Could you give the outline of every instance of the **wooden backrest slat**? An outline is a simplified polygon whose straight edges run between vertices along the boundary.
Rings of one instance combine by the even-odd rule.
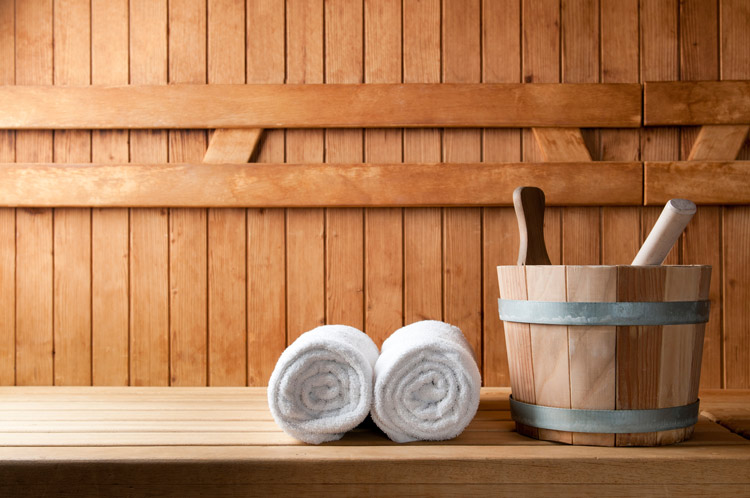
[[[641,122],[641,90],[638,84],[328,84],[285,85],[275,84],[240,85],[169,85],[105,87],[0,86],[0,129],[160,129],[191,128],[287,128],[520,127],[639,127]]]
[[[670,126],[750,124],[750,81],[709,81],[685,82],[645,82],[644,87],[644,126]]]

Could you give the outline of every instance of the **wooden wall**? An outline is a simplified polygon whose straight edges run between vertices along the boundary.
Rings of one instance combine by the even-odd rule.
[[[365,330],[379,342],[400,325],[429,317],[459,324],[479,354],[485,385],[509,385],[502,326],[496,313],[496,264],[514,264],[518,233],[511,208],[323,209],[0,209],[0,384],[189,385],[263,385],[282,349],[304,331],[323,323],[346,323]],[[206,83],[509,82],[627,82],[750,78],[750,2],[739,0],[297,0],[0,0],[0,84],[49,85]],[[713,264],[712,319],[707,328],[702,387],[750,387],[750,207],[702,207],[668,262]],[[529,130],[429,130],[274,130],[265,136],[257,161],[292,162],[451,162],[541,160],[540,152]],[[210,131],[0,131],[0,162],[201,161]],[[569,264],[628,263],[658,215],[659,208],[550,208],[545,229],[552,262]],[[655,128],[643,130],[586,130],[585,138],[595,160],[666,160],[686,158],[697,129]],[[750,159],[747,145],[739,158]]]

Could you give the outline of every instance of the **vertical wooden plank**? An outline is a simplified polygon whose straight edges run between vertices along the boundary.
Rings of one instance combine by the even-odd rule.
[[[688,264],[710,264],[714,269],[716,278],[712,280],[710,288],[711,310],[711,318],[706,326],[702,377],[701,386],[705,388],[721,388],[721,290],[720,282],[721,268],[720,207],[708,206],[701,206],[689,224],[682,238],[683,263]],[[718,29],[719,21],[717,3],[692,0],[680,2],[680,72],[682,80],[715,80],[719,78]],[[698,128],[682,128],[681,133],[681,159],[687,159],[698,132]]]
[[[748,249],[750,242],[750,207],[746,206],[723,207],[723,294],[724,368],[724,388],[750,388],[750,362],[746,361],[750,354],[750,291],[750,256]],[[750,4],[739,0],[722,0],[720,4],[721,34],[721,79],[750,79],[750,48],[747,42],[747,32],[750,25]],[[747,145],[740,152],[738,159],[750,159],[750,150]]]
[[[92,244],[91,253],[92,331],[92,380],[94,385],[127,385],[129,381],[128,354],[129,321],[128,308],[129,250],[128,246],[129,214],[128,209],[104,209],[96,208],[92,210],[91,231]],[[91,76],[93,85],[124,85],[128,83],[128,42],[129,38],[128,29],[129,17],[127,0],[93,0],[91,4]],[[128,132],[124,130],[92,131],[92,162],[99,163],[115,162],[126,163],[129,159]]]
[[[323,209],[288,209],[286,217],[287,260],[287,340],[289,344],[302,333],[326,322],[325,309],[326,294],[325,289],[325,250],[324,246],[325,218]],[[324,6],[322,0],[311,0],[293,1],[289,0],[286,9],[287,37],[287,83],[295,84],[310,83],[323,83],[324,67],[323,59],[324,25]],[[288,163],[298,163],[302,162],[319,163],[324,161],[324,132],[320,130],[287,130],[286,157]]]
[[[504,324],[512,393],[514,399],[531,404],[536,404],[535,383],[535,374],[532,362],[532,347],[529,323],[508,322]],[[528,300],[527,283],[527,266],[521,265],[499,266],[497,272],[500,295],[503,299]],[[539,438],[539,430],[535,428],[516,423],[517,430],[521,433],[535,438]]]
[[[556,83],[560,81],[560,0],[522,0],[522,40],[522,67],[523,83]],[[561,208],[548,208],[545,213],[544,231],[548,253],[552,264],[561,264],[562,230]],[[523,147],[522,152],[523,162],[542,161],[539,147],[530,129],[523,130],[522,141]]]
[[[599,0],[562,0],[561,8],[562,48],[561,55],[562,83],[599,83]],[[562,262],[569,265],[600,264],[600,208],[577,207],[562,209]],[[599,136],[597,130],[583,130],[583,137],[593,160],[597,160]]]
[[[53,313],[52,211],[48,209],[18,209],[16,217],[16,385],[52,385],[54,380],[53,361]],[[52,0],[17,1],[15,7],[16,51],[15,77],[17,85],[49,85],[53,83],[53,12]],[[24,162],[53,162],[53,137],[50,131],[18,131],[16,135],[16,160]]]
[[[232,385],[239,386],[247,384],[246,258],[246,214],[244,209],[209,209],[207,221],[208,253],[208,362],[207,381],[209,385]],[[241,0],[208,0],[208,44],[207,63],[209,83],[244,83],[246,79],[245,58],[245,2]]]
[[[285,258],[285,213],[283,209],[247,209],[247,216],[247,357],[247,381],[250,386],[266,385],[277,360],[286,345],[286,281]],[[285,9],[280,2],[265,0],[249,0],[246,5],[246,52],[247,68],[246,77],[248,83],[283,83],[285,76]],[[285,154],[284,130],[266,130],[263,135],[257,162],[284,162]]]
[[[477,208],[445,208],[443,218],[443,238],[444,310],[445,320],[461,329],[476,353],[480,370],[482,372],[482,307],[481,210]],[[460,83],[477,82],[481,81],[480,16],[480,1],[464,2],[457,0],[443,0],[443,81],[447,83]],[[461,129],[446,129],[444,133],[443,154],[445,162],[481,162],[481,130]]]
[[[170,359],[170,386],[207,385],[207,213],[205,209],[170,209],[169,215]],[[170,0],[168,21],[169,83],[206,83],[206,0]],[[204,130],[180,130],[169,132],[169,162],[201,162],[206,150],[206,136]]]
[[[132,209],[130,223],[130,385],[168,385],[170,376],[169,361],[169,322],[168,211],[164,209]],[[167,2],[163,0],[130,0],[130,83],[135,84],[167,84]],[[135,131],[131,131],[130,156],[132,162],[167,162],[168,156],[167,134],[163,131]]]
[[[442,212],[440,208],[411,208],[404,210],[404,306],[405,324],[427,319],[443,320],[442,296],[443,292],[442,267]],[[441,79],[441,11],[440,0],[403,0],[403,79],[405,83],[439,83]],[[404,133],[404,162],[441,162],[441,132],[436,129],[406,129]]]
[[[15,303],[16,215],[14,208],[2,208],[0,212],[0,385],[15,385]],[[15,85],[15,2],[0,2],[0,85]],[[15,162],[15,131],[3,130],[0,134],[0,162]]]
[[[678,21],[677,17],[678,7],[676,0],[642,0],[640,17],[641,25],[641,82],[652,81],[671,81],[679,79],[678,43]],[[643,161],[665,160],[679,160],[680,138],[680,129],[675,127],[646,127],[641,132],[641,157]],[[641,240],[645,239],[658,218],[662,208],[658,207],[645,207],[642,211],[642,229]],[[663,264],[677,264],[680,259],[680,244],[676,244]]]
[[[600,0],[600,19],[601,57],[600,78],[603,83],[635,83],[639,81],[639,0]],[[601,263],[606,265],[619,264],[629,264],[635,256],[640,246],[641,229],[640,224],[641,213],[639,207],[602,207],[601,212]],[[600,145],[599,156],[601,160],[613,161],[638,161],[640,156],[639,138],[640,130],[622,130],[602,129],[600,133]]]
[[[54,368],[56,385],[90,385],[92,381],[91,338],[91,209],[58,209],[53,212],[54,293],[53,297],[54,323]],[[53,8],[54,14],[54,80],[56,85],[90,85],[90,0],[55,0]],[[54,131],[54,162],[67,162],[84,163],[91,161],[91,132],[74,130]]]
[[[617,327],[617,342],[616,347],[617,361],[617,380],[616,409],[649,409],[657,407],[659,386],[659,364],[661,356],[662,339],[661,326],[644,326],[640,327]],[[663,301],[666,272],[666,267],[644,267],[618,266],[617,301]],[[616,446],[654,446],[658,440],[655,433],[643,433],[639,434],[616,434]]]
[[[497,276],[496,266],[516,264],[519,240],[516,217],[512,208],[483,208],[482,260],[483,264],[483,320],[484,384],[488,386],[510,386],[510,379],[504,327],[497,314],[498,286],[494,283]],[[482,43],[483,69],[482,82],[487,83],[517,83],[521,81],[520,4],[517,0],[482,0]],[[519,162],[521,158],[521,131],[517,129],[485,129],[483,133],[483,160],[489,162]]]
[[[589,327],[576,327],[568,327],[570,374],[570,393],[571,409],[598,409],[611,410],[615,409],[616,384],[616,327],[595,326]],[[566,268],[567,302],[616,302],[617,286],[617,267],[588,267],[572,266]],[[571,441],[575,444],[605,446],[615,446],[615,434],[595,434],[573,433]]]
[[[332,324],[340,323],[364,329],[364,262],[363,253],[364,235],[363,209],[325,209],[326,322]],[[329,0],[324,3],[325,11],[325,82],[330,83],[361,83],[363,79],[363,15],[362,2],[342,0]],[[325,132],[326,163],[363,162],[363,131],[355,129],[332,129]]]
[[[534,375],[534,387],[536,402],[541,405],[565,408],[571,408],[571,400],[568,327],[531,324],[530,329],[532,364]],[[526,266],[528,300],[566,302],[566,275],[564,266]],[[539,435],[541,439],[572,443],[572,433],[543,429],[539,429]]]
[[[403,210],[396,208],[365,209],[365,330],[378,345],[404,323],[403,300]],[[402,79],[401,26],[402,13],[400,0],[375,1],[365,0],[365,82],[370,83],[400,83]],[[365,161],[369,163],[402,162],[402,130],[380,129],[367,129],[365,133]]]
[[[660,365],[658,387],[658,408],[684,405],[696,401],[690,398],[691,390],[691,378],[693,363],[693,351],[696,342],[695,337],[696,328],[704,326],[701,324],[688,324],[684,325],[672,325],[662,327],[662,337]],[[698,269],[691,267],[667,268],[665,283],[664,296],[664,301],[693,301],[700,299],[702,272]],[[692,428],[662,431],[657,434],[657,442],[662,445],[674,443],[684,439],[688,433],[692,432]]]

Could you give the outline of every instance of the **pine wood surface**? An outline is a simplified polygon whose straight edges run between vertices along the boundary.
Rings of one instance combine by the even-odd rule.
[[[337,442],[317,446],[305,445],[283,434],[270,417],[264,388],[196,387],[153,388],[3,387],[0,392],[5,404],[0,419],[0,491],[18,497],[52,489],[115,495],[128,491],[198,494],[268,490],[266,494],[299,491],[301,485],[314,494],[369,489],[372,494],[426,491],[432,495],[525,492],[585,495],[638,494],[652,490],[680,490],[689,485],[692,497],[733,490],[742,497],[750,485],[745,470],[750,459],[750,442],[709,420],[717,419],[724,425],[745,416],[750,398],[749,391],[711,391],[702,393],[702,417],[691,440],[670,447],[625,449],[560,445],[531,439],[515,433],[508,411],[508,388],[483,388],[478,414],[463,434],[451,441],[392,444],[369,420]]]
[[[0,119],[0,128],[34,129],[204,128],[434,127],[439,126],[464,127],[583,126],[610,127],[639,127],[641,119],[641,87],[633,84],[587,85],[542,85],[498,84],[472,85],[467,81],[447,80],[441,85],[417,84],[344,84],[334,78],[333,84],[321,85],[311,81],[293,85],[192,85],[101,87],[72,87],[8,86],[0,87],[0,104],[5,110]],[[175,15],[182,15],[189,5],[180,3],[171,8]],[[171,33],[172,40],[185,35],[179,31]],[[455,57],[466,56],[466,52],[456,52]]]
[[[644,191],[644,204],[653,206],[662,205],[672,198],[688,198],[697,204],[712,205],[743,205],[750,202],[750,161],[738,161],[698,160],[690,161],[656,162],[647,161],[644,165],[645,186]]]
[[[750,122],[750,81],[723,81],[679,82],[646,82],[644,86],[644,124],[652,126],[679,125],[744,125]]]

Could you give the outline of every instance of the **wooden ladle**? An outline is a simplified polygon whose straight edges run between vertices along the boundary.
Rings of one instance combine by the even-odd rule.
[[[545,197],[543,191],[536,187],[523,186],[515,189],[513,193],[513,201],[518,223],[520,238],[519,252],[517,265],[551,265],[545,244],[543,227],[544,221]]]

